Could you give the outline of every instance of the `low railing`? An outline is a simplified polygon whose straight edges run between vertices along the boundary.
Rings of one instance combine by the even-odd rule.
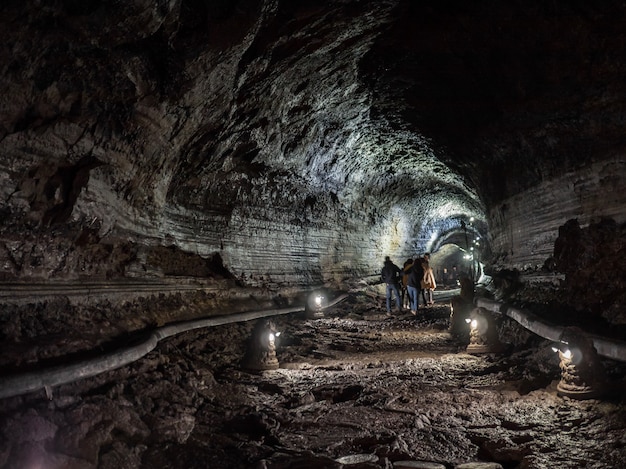
[[[546,339],[556,342],[560,341],[566,328],[565,326],[560,326],[551,324],[532,313],[509,305],[505,303],[484,298],[475,298],[474,301],[475,306],[486,309],[488,311],[502,314],[514,320],[528,330]],[[626,343],[614,339],[602,337],[591,334],[585,334],[592,342],[598,354],[605,357],[624,362],[626,362]]]
[[[48,393],[51,387],[69,383],[93,376],[122,367],[141,358],[153,350],[161,340],[191,330],[247,321],[305,311],[305,305],[299,305],[285,308],[262,310],[218,316],[194,320],[163,326],[155,330],[139,343],[101,356],[66,365],[0,378],[0,399],[16,396],[43,389]],[[349,295],[342,294],[324,305],[321,309],[326,309],[346,299]]]

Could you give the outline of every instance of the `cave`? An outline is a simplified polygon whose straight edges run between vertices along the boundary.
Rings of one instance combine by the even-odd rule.
[[[623,1],[542,0],[426,3],[409,0],[4,0],[0,6],[0,368],[0,469],[239,468],[467,469],[626,468],[626,6]],[[381,274],[386,257],[399,267],[428,255],[436,283],[433,303],[387,309],[387,289]]]

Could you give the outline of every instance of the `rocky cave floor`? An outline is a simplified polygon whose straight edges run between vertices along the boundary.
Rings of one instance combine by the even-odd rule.
[[[624,364],[606,364],[613,391],[601,400],[575,400],[557,395],[558,360],[548,344],[535,338],[532,347],[509,347],[506,354],[469,355],[463,342],[448,333],[450,310],[448,301],[420,311],[417,317],[407,313],[386,316],[381,297],[357,293],[327,311],[323,319],[308,319],[302,314],[290,314],[272,319],[281,334],[277,342],[278,369],[253,373],[243,370],[240,363],[255,322],[238,323],[182,333],[161,342],[149,355],[123,368],[52,389],[50,398],[43,392],[0,400],[0,468],[268,468],[391,468],[400,461],[432,461],[453,469],[455,464],[472,461],[493,461],[507,468],[626,468],[626,420]]]

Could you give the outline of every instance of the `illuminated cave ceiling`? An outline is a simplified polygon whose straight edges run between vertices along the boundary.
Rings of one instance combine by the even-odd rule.
[[[469,233],[485,239],[483,261],[499,269],[530,269],[542,266],[552,253],[559,226],[576,217],[583,226],[604,216],[625,221],[626,6],[621,2],[435,2],[427,6],[409,0],[261,1],[7,1],[1,5],[0,146],[2,275],[5,280],[186,274],[185,267],[164,266],[164,253],[178,252],[189,270],[191,256],[218,260],[229,273],[248,284],[308,285],[376,274],[384,254],[398,261],[452,242],[465,246],[460,222],[475,218]]]
[[[600,464],[624,460],[623,404],[617,400],[575,405],[560,400],[550,385],[558,374],[556,354],[512,321],[503,321],[504,338],[517,350],[495,359],[470,357],[447,335],[451,308],[439,287],[434,308],[423,314],[385,317],[383,286],[375,284],[385,254],[398,262],[427,250],[442,255],[434,265],[440,268],[478,235],[482,258],[504,300],[539,310],[546,317],[623,339],[626,322],[626,2],[610,0],[440,1],[384,0],[4,0],[0,1],[0,362],[3,384],[11,375],[65,364],[61,373],[97,355],[115,366],[110,350],[120,351],[183,320],[295,305],[314,287],[361,290],[327,319],[302,322],[291,315],[281,317],[280,372],[270,379],[236,370],[251,321],[178,334],[139,361],[91,378],[0,401],[0,466],[35,467],[39,461],[83,467],[177,466],[245,467],[228,461],[254,461],[303,448],[303,466],[357,447],[450,462],[490,454],[508,465],[550,461]],[[622,364],[611,368],[624,385]],[[528,289],[518,288],[519,272]]]

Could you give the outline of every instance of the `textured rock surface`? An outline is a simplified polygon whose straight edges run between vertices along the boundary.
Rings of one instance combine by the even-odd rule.
[[[364,289],[376,281],[385,254],[398,262],[429,250],[438,276],[454,283],[469,270],[464,256],[471,247],[494,281],[479,291],[526,305],[545,317],[585,324],[595,317],[592,329],[623,338],[626,169],[624,122],[626,95],[626,7],[621,0],[583,1],[437,2],[431,6],[410,0],[243,0],[5,1],[0,6],[0,366],[11,372],[57,363],[124,343],[137,332],[177,320],[294,304],[315,286]],[[193,438],[209,434],[221,440],[224,453],[239,442],[242,429],[249,426],[258,445],[246,446],[246,460],[260,461],[268,454],[265,445],[298,438],[301,427],[281,435],[281,412],[260,413],[244,382],[193,362],[176,362],[176,374],[165,376],[168,354],[117,372],[129,382],[82,397],[80,385],[51,406],[27,402],[7,418],[14,439],[0,448],[1,463],[28,467],[47,455],[63,467],[158,466],[164,459],[205,454]],[[568,433],[580,419],[548,409],[560,425],[540,421],[529,445],[527,427],[513,419],[503,420],[487,394],[478,396],[491,416],[458,415],[475,396],[451,377],[465,400],[454,407],[454,428],[439,441],[412,428],[409,433],[416,443],[451,451],[445,461],[473,454],[473,443],[492,459],[540,467],[562,443],[546,432],[556,429]],[[393,433],[362,437],[349,451],[375,450],[388,459],[422,456]],[[329,389],[308,390],[307,377],[296,391],[313,411],[331,396],[348,400],[365,394],[351,382],[327,380]],[[304,464],[333,466],[342,454],[319,434],[311,446],[296,455],[272,455],[275,468],[296,456]],[[604,454],[622,456],[623,441],[611,435],[613,422],[603,416],[598,426],[611,444]],[[555,464],[579,450],[598,456],[572,432],[571,442],[556,451]],[[216,417],[211,406],[228,401],[231,383],[239,391],[228,417]],[[199,356],[219,354],[225,338],[212,335],[210,345],[196,343]],[[454,362],[449,375],[475,373],[478,382],[488,371]],[[518,432],[499,439],[490,433],[496,420]],[[537,409],[546,408],[498,394],[495,402]],[[258,384],[275,398],[284,382]],[[481,435],[466,436],[465,422],[481,426]],[[226,436],[210,434],[214,418],[226,429]],[[160,444],[172,441],[172,454],[162,455]],[[131,381],[149,368],[149,382]],[[333,346],[371,350],[355,342]],[[435,406],[451,395],[433,393]],[[410,367],[412,382],[426,373]],[[595,431],[594,415],[580,417]],[[129,406],[127,395],[146,400]],[[391,379],[404,375],[402,362]],[[430,422],[415,418],[418,430]],[[361,433],[352,421],[346,431]],[[389,429],[406,424],[392,419]]]
[[[114,273],[125,275],[125,259],[134,244],[172,246],[206,258],[219,253],[230,273],[253,283],[259,275],[273,283],[327,282],[371,272],[385,253],[403,257],[457,239],[460,219],[476,218],[475,230],[485,236],[490,223],[494,247],[506,267],[524,268],[544,263],[559,225],[569,218],[611,216],[623,222],[623,145],[619,137],[624,87],[621,81],[623,46],[614,35],[626,17],[620,3],[605,2],[599,7],[559,5],[520,6],[478,6],[451,13],[446,4],[424,8],[408,2],[328,2],[314,6],[290,2],[178,3],[134,2],[120,8],[65,2],[42,8],[9,1],[4,9],[2,160],[5,246],[4,276],[68,276],[81,272],[75,262],[64,263],[78,237],[103,254],[83,253],[87,264],[100,264],[110,259]],[[44,270],[11,265],[11,257],[35,256],[45,246],[49,257]],[[70,221],[70,233],[56,232],[53,227]],[[108,274],[91,265],[86,274]],[[524,38],[531,29],[537,37]]]
[[[471,461],[498,461],[503,467],[536,469],[548,467],[605,469],[620,467],[626,459],[623,371],[609,366],[614,395],[602,401],[577,401],[556,396],[556,387],[559,377],[558,359],[547,342],[534,340],[534,350],[522,346],[529,338],[513,324],[507,324],[510,354],[472,356],[446,332],[449,307],[441,303],[415,317],[410,314],[387,318],[381,304],[372,307],[372,297],[356,296],[332,310],[323,319],[281,318],[275,324],[282,334],[276,351],[281,367],[271,372],[249,373],[242,370],[241,361],[254,323],[227,325],[173,337],[143,359],[123,369],[54,389],[49,402],[43,392],[0,401],[0,427],[4,437],[0,452],[0,467],[27,467],[45,463],[47,467],[113,468],[122,467],[300,468],[340,467],[338,460],[358,460],[355,455],[371,454],[367,468],[389,468],[394,461],[420,460],[441,463],[448,467]]]

